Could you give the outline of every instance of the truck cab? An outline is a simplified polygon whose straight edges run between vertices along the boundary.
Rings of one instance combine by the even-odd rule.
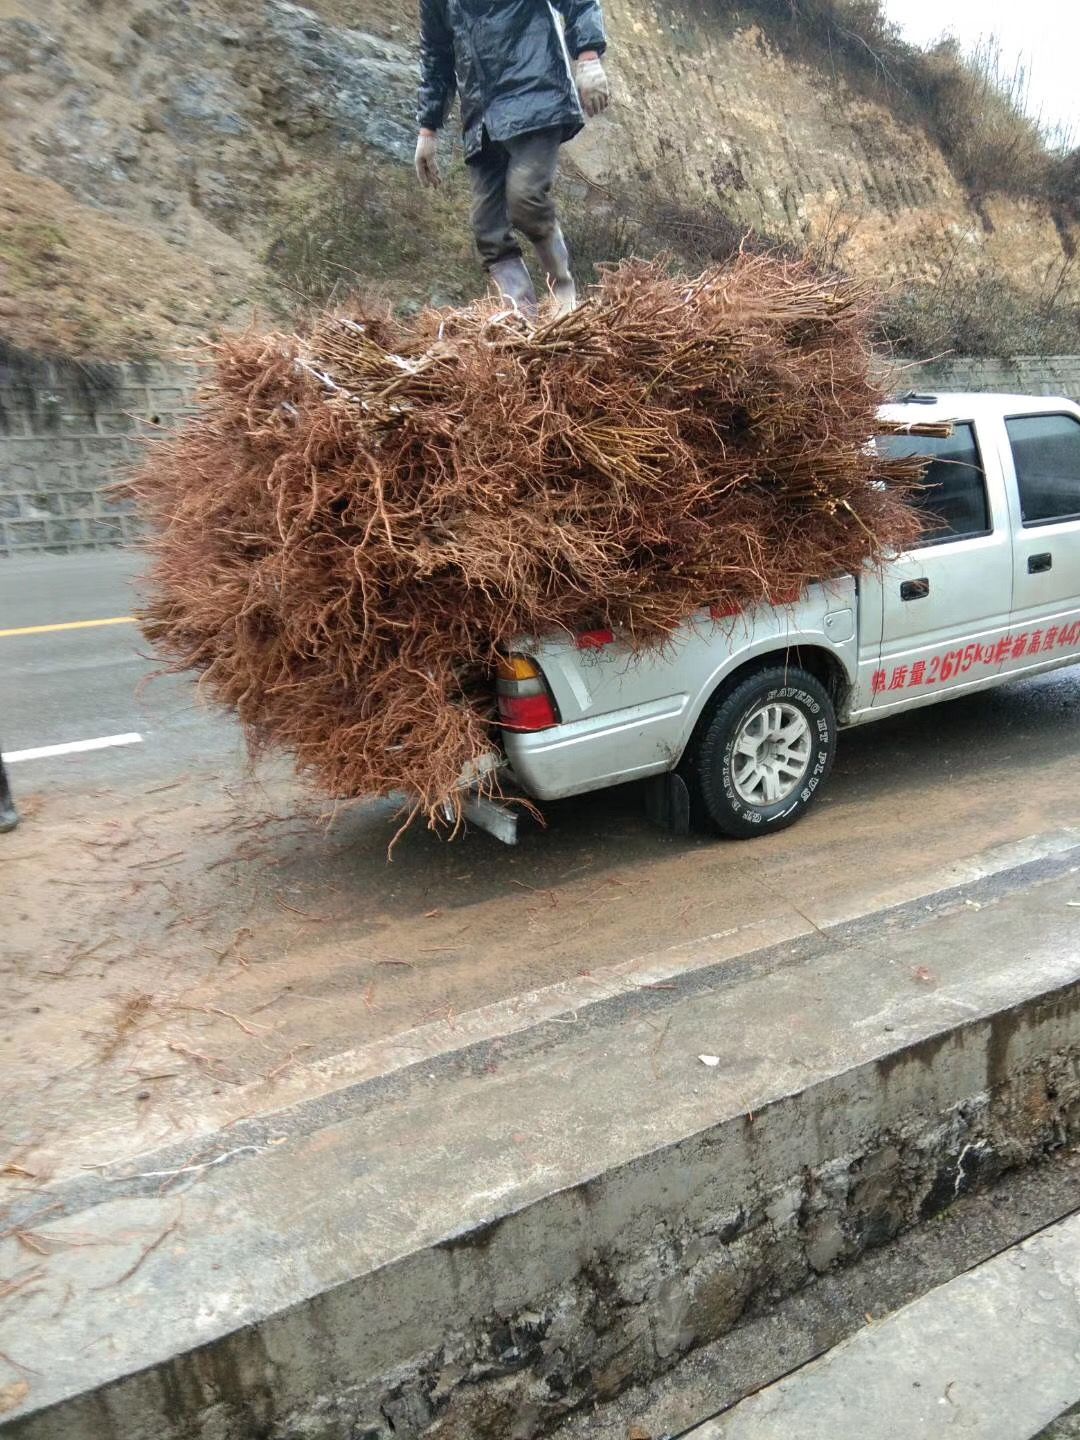
[[[703,606],[664,647],[635,650],[611,630],[523,638],[502,665],[497,687],[505,757],[514,785],[540,802],[639,779],[665,777],[668,814],[694,813],[720,834],[744,839],[789,825],[804,813],[828,778],[841,729],[1080,661],[1080,407],[1066,399],[1010,395],[909,395],[880,412],[892,429],[951,421],[948,439],[893,433],[872,440],[896,453],[930,457],[918,504],[927,525],[919,546],[895,557],[879,572],[824,578],[799,595],[730,615]]]

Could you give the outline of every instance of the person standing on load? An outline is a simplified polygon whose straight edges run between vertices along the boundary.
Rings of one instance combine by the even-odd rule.
[[[472,190],[471,221],[480,257],[500,293],[526,311],[535,312],[536,297],[515,230],[533,242],[560,311],[572,310],[576,300],[566,243],[555,213],[553,189],[560,145],[581,131],[586,117],[600,114],[609,104],[609,85],[601,60],[607,44],[599,0],[421,0],[421,76],[415,168],[422,185],[438,186],[437,135],[446,118],[456,89],[460,94],[465,153]]]

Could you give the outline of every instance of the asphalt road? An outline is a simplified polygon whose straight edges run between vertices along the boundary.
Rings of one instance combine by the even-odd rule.
[[[238,760],[243,749],[236,727],[225,717],[212,714],[199,702],[191,678],[161,675],[133,622],[97,626],[84,623],[129,618],[138,602],[136,584],[141,557],[129,551],[114,550],[77,555],[24,557],[0,563],[0,631],[28,630],[32,633],[0,636],[0,740],[4,753],[129,733],[142,734],[142,744],[27,762],[10,768],[14,786],[26,781],[36,789],[92,786],[103,782],[134,783],[170,769],[180,772],[195,763]]]

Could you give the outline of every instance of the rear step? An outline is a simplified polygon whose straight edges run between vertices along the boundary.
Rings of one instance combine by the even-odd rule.
[[[492,801],[491,796],[471,791],[467,800],[461,807],[461,814],[479,829],[483,829],[506,845],[517,845],[518,811],[504,801]]]
[[[461,805],[461,812],[467,821],[508,845],[515,845],[518,840],[518,828],[519,812],[508,802],[496,800],[473,789]],[[447,819],[453,819],[452,810],[448,807]]]

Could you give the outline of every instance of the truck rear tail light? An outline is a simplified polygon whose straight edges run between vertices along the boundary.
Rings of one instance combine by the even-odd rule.
[[[500,721],[503,728],[517,732],[535,732],[553,728],[558,722],[553,702],[547,692],[529,695],[499,694],[497,698]]]
[[[505,729],[517,732],[534,732],[552,728],[559,723],[558,713],[539,666],[527,656],[511,654],[500,657],[496,669],[496,695],[499,723]]]

